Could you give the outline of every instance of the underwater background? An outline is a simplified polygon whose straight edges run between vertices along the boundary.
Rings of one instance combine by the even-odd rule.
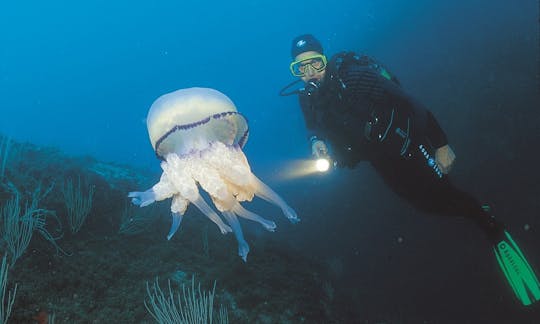
[[[540,323],[540,305],[520,306],[499,270],[490,243],[470,220],[433,216],[416,210],[388,189],[366,162],[353,170],[337,169],[327,173],[298,176],[299,162],[311,158],[304,124],[296,97],[278,97],[279,90],[294,80],[289,71],[291,38],[310,32],[322,41],[326,55],[349,49],[376,57],[399,78],[405,90],[426,105],[438,119],[458,157],[450,179],[491,206],[494,214],[505,223],[535,269],[540,269],[540,151],[540,52],[539,1],[465,0],[451,2],[386,0],[376,1],[303,1],[234,1],[4,1],[0,3],[0,204],[4,209],[18,191],[22,208],[37,200],[45,223],[34,232],[27,249],[8,270],[8,291],[18,284],[9,323],[154,323],[143,302],[148,299],[147,288],[157,277],[164,291],[168,280],[179,289],[193,278],[209,291],[216,281],[216,304],[226,306],[230,323]],[[228,95],[249,121],[250,136],[244,151],[255,174],[274,189],[295,209],[302,221],[291,225],[277,208],[256,200],[243,206],[277,222],[277,232],[269,233],[258,225],[242,220],[244,233],[252,248],[246,264],[238,257],[233,234],[224,235],[191,205],[178,233],[168,242],[166,236],[170,226],[169,201],[142,210],[129,206],[127,192],[145,189],[159,180],[160,166],[148,139],[145,118],[151,103],[164,93],[193,86],[214,88]],[[70,183],[81,184],[84,192],[94,191],[90,214],[78,232],[67,224],[64,190]],[[9,251],[5,240],[0,244],[2,256]],[[128,227],[134,218],[141,223]]]

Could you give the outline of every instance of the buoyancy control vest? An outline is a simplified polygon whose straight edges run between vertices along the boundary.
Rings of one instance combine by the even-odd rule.
[[[311,115],[312,121],[325,138],[329,140],[332,147],[333,154],[339,165],[352,167],[362,160],[369,159],[368,155],[373,152],[382,149],[404,155],[408,147],[410,130],[409,109],[403,109],[407,105],[399,104],[402,108],[398,110],[397,105],[401,93],[400,82],[384,67],[373,59],[365,55],[358,55],[353,52],[343,52],[335,55],[330,59],[327,69],[325,78],[318,92],[299,97],[305,115]]]

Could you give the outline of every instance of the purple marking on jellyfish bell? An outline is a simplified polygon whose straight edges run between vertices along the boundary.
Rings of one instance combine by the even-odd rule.
[[[227,116],[234,115],[238,115],[242,117],[246,122],[246,126],[247,126],[246,130],[238,142],[238,146],[239,145],[241,149],[245,144],[249,132],[249,128],[247,118],[238,112],[233,111],[225,112],[216,114],[196,122],[187,124],[179,125],[175,125],[172,129],[167,132],[156,141],[155,150],[156,156],[161,160],[165,159],[159,155],[158,150],[160,145],[168,136],[177,131],[182,130],[188,130],[202,125],[208,123],[212,119],[217,120]]]
[[[231,111],[227,112],[223,112],[215,114],[212,116],[214,119],[218,119],[222,117],[224,117],[230,115],[238,114],[242,116],[247,122],[247,120],[244,116],[237,112]]]
[[[248,135],[249,131],[249,127],[244,133],[240,139],[239,138],[238,144],[240,148],[243,148],[247,140]]]

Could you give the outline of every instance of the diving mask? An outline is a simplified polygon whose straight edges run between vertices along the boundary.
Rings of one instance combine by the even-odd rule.
[[[295,61],[290,64],[290,69],[292,74],[297,77],[301,77],[305,76],[309,68],[315,71],[320,72],[324,70],[327,65],[327,61],[326,56],[321,54],[317,54],[303,59],[301,60]]]

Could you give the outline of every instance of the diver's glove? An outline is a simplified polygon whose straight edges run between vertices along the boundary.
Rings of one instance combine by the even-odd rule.
[[[445,174],[449,173],[454,163],[456,156],[455,154],[449,145],[445,145],[435,150],[435,158],[437,165],[441,171]]]
[[[316,138],[312,138],[312,154],[315,160],[315,169],[319,172],[324,172],[328,171],[332,163],[331,159],[328,154],[328,150],[325,142],[321,140]]]
[[[324,141],[314,138],[316,139],[312,139],[312,155],[317,158],[322,157],[324,157],[328,155],[328,150],[326,145]]]

